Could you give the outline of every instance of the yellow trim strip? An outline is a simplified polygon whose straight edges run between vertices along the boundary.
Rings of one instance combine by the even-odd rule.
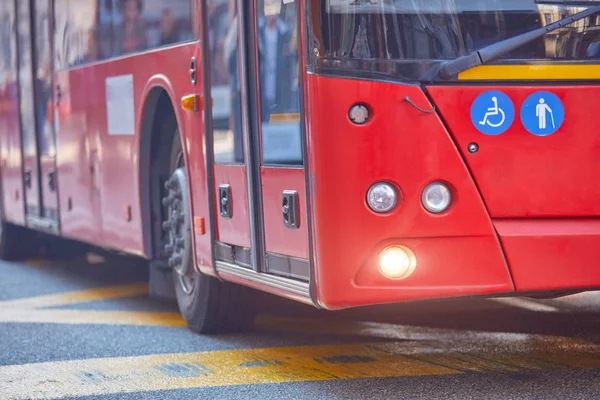
[[[271,113],[269,122],[273,123],[274,122],[295,122],[300,121],[300,114],[298,113],[275,113],[277,114],[272,114]]]
[[[572,80],[596,80],[600,79],[600,65],[596,64],[559,64],[547,65],[539,64],[537,65],[497,65],[479,66],[463,72],[459,74],[458,79],[462,81],[492,80],[496,81],[525,80],[555,80],[559,81]]]

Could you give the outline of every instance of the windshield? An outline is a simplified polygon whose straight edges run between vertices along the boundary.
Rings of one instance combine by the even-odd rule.
[[[311,0],[309,23],[312,27],[309,31],[312,46],[310,67],[314,69],[361,70],[408,79],[417,79],[422,72],[440,62],[452,59],[497,42],[547,25],[586,9],[584,5],[540,4],[530,0]],[[550,33],[539,39],[531,42],[504,56],[501,62],[519,63],[544,62],[596,62],[600,57],[600,16],[594,15]]]

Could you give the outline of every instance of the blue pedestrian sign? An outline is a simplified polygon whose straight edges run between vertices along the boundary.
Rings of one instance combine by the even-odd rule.
[[[560,99],[552,93],[544,91],[540,91],[529,96],[524,102],[521,108],[521,120],[525,128],[531,133],[538,136],[544,136],[551,135],[559,129],[564,120],[564,108]]]
[[[481,132],[488,135],[498,135],[506,131],[513,123],[515,115],[514,105],[510,98],[505,94],[499,91],[490,90],[483,93],[478,96],[472,104],[470,114],[473,125]]]

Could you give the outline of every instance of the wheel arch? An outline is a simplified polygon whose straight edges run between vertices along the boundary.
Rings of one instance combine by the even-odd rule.
[[[188,160],[188,152],[185,137],[184,126],[180,111],[176,106],[177,102],[174,89],[166,76],[162,75],[155,75],[148,82],[143,92],[143,99],[139,112],[141,116],[139,126],[139,181],[144,253],[148,259],[154,259],[159,253],[160,237],[156,237],[156,233],[161,231],[161,191],[160,184],[162,170],[161,155],[161,145],[171,140],[171,136],[160,132],[160,126],[173,116],[178,127],[187,170]],[[189,186],[189,175],[186,170]],[[191,199],[189,199],[191,208]]]

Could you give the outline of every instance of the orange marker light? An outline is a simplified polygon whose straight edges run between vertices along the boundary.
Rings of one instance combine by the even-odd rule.
[[[195,234],[198,235],[204,235],[206,232],[205,226],[205,222],[204,218],[200,217],[194,217],[194,226]]]
[[[189,95],[182,97],[181,102],[182,107],[183,109],[188,111],[197,112],[199,109],[199,104],[200,100],[198,95],[194,94],[193,95]]]

